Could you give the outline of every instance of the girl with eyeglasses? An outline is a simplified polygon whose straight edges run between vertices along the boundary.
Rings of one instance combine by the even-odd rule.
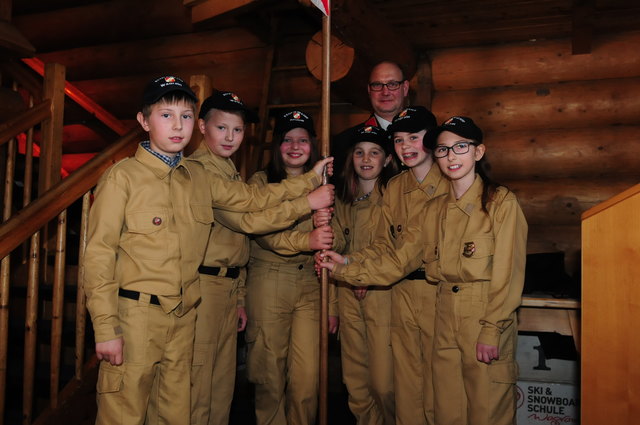
[[[425,137],[425,144],[433,148],[437,164],[450,183],[448,195],[436,199],[426,207],[424,214],[414,222],[402,248],[390,253],[384,261],[364,261],[356,266],[345,264],[344,258],[330,254],[330,260],[319,264],[333,270],[335,278],[355,281],[353,273],[362,268],[375,275],[381,275],[381,267],[376,263],[385,263],[385,280],[400,275],[420,263],[424,264],[428,282],[437,284],[437,297],[433,359],[432,364],[435,401],[435,422],[439,425],[511,425],[515,423],[517,365],[515,359],[517,330],[516,309],[520,305],[523,286],[526,249],[527,223],[513,192],[491,181],[484,172],[482,164],[486,150],[482,132],[469,117],[452,117]]]
[[[394,385],[396,405],[396,423],[404,425],[434,425],[433,390],[431,368],[431,359],[437,286],[425,283],[425,272],[420,261],[400,275],[390,274],[386,271],[372,273],[364,268],[359,268],[355,278],[359,286],[365,283],[392,286],[391,295],[391,341],[394,369]],[[397,157],[408,169],[390,180],[383,197],[382,216],[378,223],[375,239],[368,247],[348,254],[354,266],[368,259],[378,263],[371,271],[385,265],[387,253],[400,249],[409,235],[411,222],[424,211],[426,205],[434,199],[447,193],[448,183],[434,162],[431,149],[424,145],[423,138],[438,125],[431,111],[421,106],[412,106],[404,109],[395,116],[389,130]]]

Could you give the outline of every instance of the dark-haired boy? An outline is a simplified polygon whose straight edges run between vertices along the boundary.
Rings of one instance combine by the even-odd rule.
[[[191,377],[192,381],[191,398],[191,425],[227,425],[235,384],[237,333],[245,328],[247,320],[244,304],[246,271],[245,267],[249,259],[249,239],[247,234],[262,234],[281,230],[290,226],[300,217],[320,207],[322,201],[326,200],[330,187],[322,186],[309,194],[292,201],[286,201],[276,207],[253,213],[237,213],[215,209],[215,218],[203,264],[199,269],[202,301],[197,307],[194,355]],[[220,178],[239,182],[241,178],[230,157],[239,149],[244,138],[245,124],[259,121],[257,115],[247,107],[237,95],[228,91],[216,91],[202,103],[199,114],[198,127],[204,137],[202,144],[190,157],[201,162],[206,169]]]
[[[112,166],[99,180],[89,221],[89,237],[83,265],[87,305],[92,318],[96,341],[96,355],[101,361],[97,389],[98,414],[96,424],[144,424],[150,404],[156,407],[152,421],[180,425],[189,423],[190,401],[190,372],[193,349],[195,313],[193,307],[200,299],[197,270],[202,261],[213,219],[212,205],[243,211],[264,208],[301,195],[319,184],[319,169],[288,187],[282,186],[259,190],[241,183],[223,181],[212,177],[199,162],[183,158],[182,150],[189,141],[193,130],[197,98],[185,82],[175,76],[164,76],[151,81],[144,90],[142,111],[137,114],[138,123],[149,133],[149,140],[141,143],[135,155]]]

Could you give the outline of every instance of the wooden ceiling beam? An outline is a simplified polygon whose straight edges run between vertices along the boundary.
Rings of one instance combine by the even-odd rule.
[[[591,53],[593,37],[593,30],[594,8],[595,10],[594,0],[573,0],[572,29],[571,33],[572,47],[572,55],[588,54]]]
[[[104,78],[143,73],[168,71],[192,66],[196,69],[238,62],[252,56],[261,56],[266,44],[250,33],[239,28],[232,28],[219,31],[205,31],[197,33],[177,35],[78,48],[47,53],[38,56],[42,61],[61,63],[67,67],[67,78],[72,81],[79,80]],[[145,60],[140,60],[143,54]]]
[[[192,13],[191,15],[192,23],[198,23],[246,6],[257,1],[255,0],[228,0],[224,1],[216,0],[207,0],[203,1],[195,0],[184,0],[185,6],[191,7]]]
[[[134,8],[129,0],[115,0],[78,7],[13,17],[13,23],[36,48],[39,53],[82,46],[88,46],[124,40],[130,40],[190,32],[192,27],[189,11],[182,3],[171,0],[136,0]]]
[[[395,32],[389,20],[377,13],[363,0],[333,0],[332,5],[332,20],[333,34],[355,49],[356,56],[364,58],[372,65],[383,60],[389,60],[402,64],[405,68],[406,76],[409,80],[416,73],[416,54],[413,49],[410,40]]]

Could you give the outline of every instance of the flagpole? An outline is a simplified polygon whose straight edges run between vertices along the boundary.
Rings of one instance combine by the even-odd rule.
[[[326,14],[323,15],[322,22],[323,39],[322,50],[322,88],[321,111],[322,120],[321,123],[321,153],[324,158],[330,155],[330,84],[331,80],[330,71],[331,22],[330,20],[331,0],[326,0]],[[328,404],[327,402],[328,392],[328,297],[329,281],[328,270],[323,268],[321,276],[321,292],[320,336],[319,389],[319,425],[327,425],[327,418]],[[328,184],[328,177],[325,169],[323,180],[323,184]],[[334,173],[339,171],[334,169]]]

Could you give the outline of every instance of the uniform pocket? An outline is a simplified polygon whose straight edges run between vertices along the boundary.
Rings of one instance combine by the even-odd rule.
[[[250,382],[257,384],[263,384],[268,381],[266,362],[264,360],[265,353],[264,338],[260,327],[254,326],[248,326],[245,333],[245,339],[247,346],[247,376]]]
[[[126,220],[127,232],[123,241],[123,247],[130,247],[135,256],[145,259],[165,260],[167,258],[170,246],[167,234],[167,229],[169,218],[168,212],[164,209],[141,211],[129,212],[126,216]]]
[[[100,394],[117,392],[121,390],[124,376],[124,368],[121,366],[117,367],[103,361],[100,367],[99,376],[96,388],[97,393]]]
[[[505,360],[503,361],[494,361],[489,365],[488,370],[489,376],[492,382],[497,383],[501,383],[514,384],[517,379],[517,374],[516,365],[513,360]]]
[[[491,280],[491,270],[495,245],[494,238],[488,237],[484,237],[462,241],[459,247],[461,262],[461,275],[464,280]]]
[[[192,361],[193,366],[201,366],[205,364],[207,357],[208,352],[210,352],[209,348],[212,344],[198,344],[194,344],[193,363]]]

